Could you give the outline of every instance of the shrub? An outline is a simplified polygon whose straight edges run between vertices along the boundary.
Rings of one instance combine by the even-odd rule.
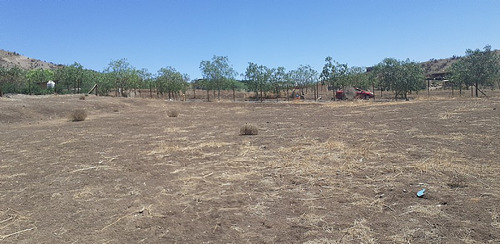
[[[244,126],[240,128],[240,134],[243,135],[256,135],[258,134],[258,130],[257,126],[250,124],[245,124]]]
[[[167,111],[168,118],[169,117],[178,117],[179,112],[176,110],[171,110]]]
[[[448,184],[449,187],[452,188],[462,188],[467,187],[467,183],[466,179],[464,175],[458,173],[454,173],[450,178]]]
[[[85,110],[81,109],[78,109],[74,111],[69,115],[69,119],[74,122],[79,121],[83,121],[85,120],[87,116],[87,112]]]

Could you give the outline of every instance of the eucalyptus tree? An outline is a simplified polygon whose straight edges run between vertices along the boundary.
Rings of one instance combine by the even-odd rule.
[[[467,70],[466,63],[458,61],[454,63],[447,70],[451,73],[450,82],[452,85],[452,93],[454,88],[458,86],[460,94],[461,96],[462,94],[462,90],[464,86],[468,86],[467,87],[471,85],[470,83],[468,84],[465,82],[472,80],[468,77],[470,73],[465,71]]]
[[[335,99],[335,95],[336,89],[335,85],[336,79],[336,63],[331,56],[329,56],[325,58],[325,62],[326,62],[324,65],[321,73],[319,79],[322,83],[322,84],[326,84],[330,87],[333,92],[333,99]]]
[[[385,59],[374,67],[374,71],[377,75],[378,82],[380,91],[382,97],[382,91],[385,90],[389,90],[391,89],[391,85],[394,81],[399,79],[399,73],[400,61],[397,60],[393,58],[385,58]]]
[[[229,65],[229,60],[227,56],[218,56],[214,55],[211,61],[200,61],[200,70],[205,80],[211,83],[210,88],[217,89],[218,93],[218,100],[220,100],[220,91],[232,80],[234,80],[237,74],[230,64]]]
[[[25,80],[25,73],[26,71],[18,67],[7,68],[1,67],[0,68],[0,96],[2,96],[3,92],[12,93],[20,93],[22,90],[22,85],[24,84]]]
[[[380,80],[381,88],[386,88],[388,87],[394,91],[396,99],[399,96],[408,100],[407,94],[412,91],[417,91],[421,89],[424,84],[424,72],[420,64],[413,62],[408,59],[404,61],[400,61],[392,58],[387,58],[377,65],[376,71]]]
[[[110,73],[105,73],[92,70],[86,70],[86,76],[88,80],[92,82],[87,84],[93,85],[92,86],[97,84],[97,94],[103,96],[107,96],[112,91],[115,86],[115,77]]]
[[[155,79],[153,77],[152,73],[149,72],[148,69],[144,68],[142,69],[137,71],[138,73],[138,75],[141,81],[141,88],[144,88],[149,89],[150,96],[151,98],[153,97],[152,92],[152,88],[154,87],[154,83]],[[141,90],[139,90],[139,93],[141,93]]]
[[[174,98],[174,99],[178,96],[180,91],[185,91],[189,85],[186,79],[187,77],[174,69],[173,67],[167,66],[169,67],[162,68],[158,71],[157,80],[157,87],[158,91],[162,94],[167,93],[169,98],[170,99]]]
[[[114,60],[109,63],[107,68],[105,69],[105,73],[107,73],[113,78],[115,85],[116,90],[115,91],[115,95],[118,95],[119,92],[121,96],[126,96],[126,91],[132,87],[134,77],[135,73],[135,68],[130,65],[125,58],[117,60]]]
[[[245,78],[248,82],[250,89],[256,93],[256,98],[259,97],[258,93],[260,92],[260,98],[261,102],[263,101],[264,91],[268,91],[270,87],[270,83],[271,77],[274,71],[274,70],[267,67],[263,65],[259,65],[251,62],[250,61],[245,73]]]
[[[184,73],[183,75],[182,73],[182,77],[184,84],[181,89],[182,94],[183,94],[185,100],[187,90],[189,89],[190,85],[190,76],[188,74]]]
[[[55,79],[58,80],[58,87],[55,88],[62,92],[62,87],[65,87],[67,91],[73,91],[73,93],[80,93],[81,87],[83,82],[85,78],[85,71],[82,65],[76,62],[72,64],[61,68],[55,71]]]
[[[349,76],[349,67],[347,63],[341,64],[343,63],[336,63],[335,72],[335,78],[336,82],[341,89],[345,89],[346,87],[351,85],[351,80]]]
[[[36,86],[33,84],[41,83],[45,83],[49,81],[50,80],[54,79],[54,71],[45,69],[35,69],[27,71],[26,76],[27,86],[28,92],[30,95],[34,93],[37,94],[41,94],[40,86]]]
[[[401,79],[395,82],[393,89],[395,92],[395,97],[399,96],[408,100],[407,94],[413,91],[417,91],[421,90],[424,85],[425,81],[424,71],[422,67],[419,63],[413,62],[408,59],[402,62],[401,69]]]
[[[354,67],[349,67],[348,73],[349,79],[349,83],[353,86],[364,89],[368,89],[369,88],[371,83],[369,79],[369,76],[366,71],[366,68],[362,67],[352,66]]]
[[[285,68],[281,66],[275,69],[273,69],[273,70],[270,81],[272,87],[273,87],[276,94],[277,101],[279,101],[279,100],[281,93],[285,86],[287,81],[287,75],[286,70]]]
[[[314,87],[314,85],[318,80],[318,72],[315,70],[309,65],[301,65],[295,70],[294,74],[294,78],[296,81],[301,90],[301,93],[304,94],[303,88],[304,89],[305,88],[307,94],[307,88],[310,87]]]
[[[496,81],[498,81],[500,74],[500,57],[496,52],[491,50],[491,46],[488,45],[483,48],[483,52],[479,49],[474,50],[468,49],[466,51],[466,55],[451,66],[450,70],[452,74],[452,80],[461,87],[463,85],[475,87],[475,96],[478,97],[479,86],[492,85]]]

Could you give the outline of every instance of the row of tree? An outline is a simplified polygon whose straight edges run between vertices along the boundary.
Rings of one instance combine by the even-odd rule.
[[[249,62],[245,72],[241,74],[242,80],[237,80],[238,74],[230,65],[228,57],[214,55],[211,60],[201,61],[199,67],[204,79],[198,79],[189,84],[189,76],[181,73],[170,67],[161,68],[156,74],[152,74],[146,69],[137,69],[129,64],[126,59],[112,61],[103,72],[86,69],[81,65],[77,63],[54,70],[44,70],[40,69],[28,70],[17,68],[0,68],[0,92],[35,94],[41,94],[54,91],[42,90],[38,84],[50,80],[56,81],[55,93],[79,93],[88,91],[97,84],[97,94],[106,95],[113,91],[116,96],[126,96],[148,88],[152,97],[153,91],[158,95],[166,95],[170,98],[177,98],[180,94],[184,94],[189,87],[206,90],[208,100],[210,100],[210,91],[213,91],[213,97],[220,99],[221,90],[232,90],[234,95],[236,90],[245,90],[254,92],[256,98],[262,100],[270,94],[278,98],[285,93],[287,98],[314,91],[314,99],[319,98],[319,85],[327,85],[335,98],[335,91],[351,86],[366,89],[385,91],[393,91],[396,97],[408,99],[408,94],[425,88],[425,76],[421,64],[408,60],[399,60],[392,58],[387,58],[378,64],[367,69],[363,67],[351,67],[344,63],[337,62],[331,57],[326,57],[324,66],[320,73],[308,65],[300,65],[297,69],[288,71],[283,67],[270,68],[264,65]],[[500,59],[498,53],[491,50],[491,46],[486,46],[483,51],[478,49],[466,51],[466,55],[453,64],[448,71],[450,84],[460,89],[472,86],[476,87],[476,97],[482,86],[500,86]]]
[[[285,92],[287,97],[301,95],[312,91],[316,100],[319,96],[319,85],[328,85],[334,96],[336,90],[352,86],[364,89],[372,89],[391,90],[395,91],[396,96],[407,98],[407,94],[413,91],[417,91],[425,87],[424,71],[418,63],[407,60],[401,61],[390,58],[385,59],[377,65],[371,68],[369,73],[364,67],[350,67],[346,64],[337,62],[331,57],[327,57],[321,74],[308,65],[300,65],[297,69],[288,71],[284,67],[270,68],[264,65],[249,62],[242,80],[248,91],[254,92],[256,98],[262,100],[271,92],[278,98]],[[218,90],[219,95],[221,89],[234,89],[237,74],[230,65],[227,57],[214,56],[211,61],[202,61],[200,66],[204,79],[198,81],[197,85],[206,90],[209,96],[209,90]]]
[[[77,63],[53,70],[41,69],[25,70],[17,67],[9,68],[0,68],[0,93],[46,94],[55,92],[60,94],[69,93],[86,93],[96,85],[96,94],[107,95],[114,91],[115,95],[126,96],[131,93],[136,93],[142,89],[154,90],[157,95],[168,95],[170,98],[179,96],[179,93],[184,92],[189,88],[189,75],[182,74],[171,67],[161,68],[154,77],[147,69],[137,69],[132,66],[124,59],[119,60],[111,61],[108,66],[103,72],[99,72],[84,68],[81,64]],[[56,81],[56,85],[53,89],[42,89],[43,85],[50,80]]]
[[[500,58],[499,53],[491,50],[491,46],[487,45],[482,51],[479,49],[474,50],[470,49],[466,50],[466,55],[453,64],[449,70],[451,74],[450,81],[453,87],[458,87],[461,93],[463,87],[468,87],[475,86],[475,97],[479,96],[480,87],[494,87],[495,85],[500,88]]]

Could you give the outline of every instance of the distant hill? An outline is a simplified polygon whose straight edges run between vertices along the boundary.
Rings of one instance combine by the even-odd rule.
[[[425,74],[429,76],[429,75],[443,73],[454,63],[458,61],[461,57],[459,56],[454,56],[450,58],[438,59],[432,59],[428,61],[424,62],[421,63],[422,67],[424,70]],[[493,50],[499,55],[500,55],[500,50]]]
[[[24,69],[35,69],[39,68],[46,69],[54,69],[59,68],[65,66],[61,64],[55,64],[50,62],[42,61],[38,59],[30,58],[19,54],[15,52],[6,51],[0,48],[0,67],[20,67]],[[454,63],[458,61],[462,57],[458,56],[454,56],[450,58],[436,59],[430,59],[429,61],[423,62],[421,64],[427,76],[434,74],[443,73]],[[496,51],[500,56],[500,50],[495,50]]]
[[[15,67],[19,67],[23,69],[56,69],[64,66],[60,64],[56,64],[27,57],[19,54],[15,52],[6,51],[0,48],[0,67],[10,68]]]
[[[458,61],[461,57],[455,56],[454,56],[450,58],[440,59],[432,59],[428,61],[424,62],[421,63],[422,68],[423,68],[426,75],[436,74],[437,73],[443,73],[454,63]]]

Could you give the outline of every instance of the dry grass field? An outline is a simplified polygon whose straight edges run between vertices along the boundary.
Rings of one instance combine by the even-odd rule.
[[[0,98],[0,243],[500,243],[500,99],[438,96],[422,96],[410,101],[266,102],[171,102],[160,99],[98,97],[89,96],[83,101],[77,96],[16,96]],[[84,109],[88,116],[82,121],[72,122],[68,115],[78,109]],[[258,127],[258,135],[240,135],[240,129],[247,123]],[[416,191],[427,189],[423,198],[416,197]]]

